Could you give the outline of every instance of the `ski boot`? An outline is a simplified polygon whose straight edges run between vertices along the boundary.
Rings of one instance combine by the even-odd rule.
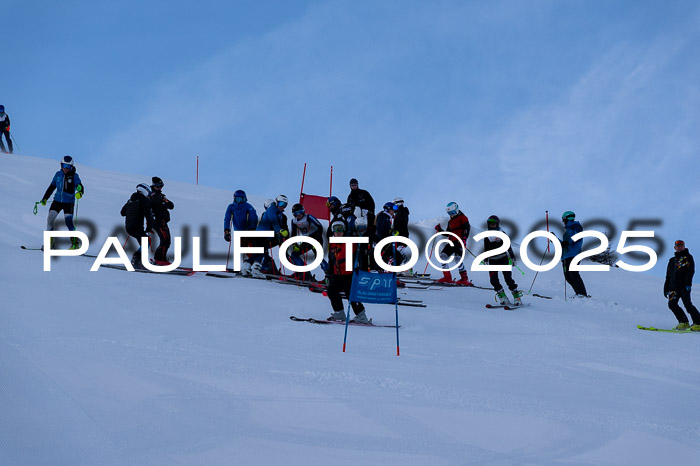
[[[76,237],[71,237],[71,246],[68,248],[71,250],[79,249],[81,245],[80,242],[80,240]]]
[[[500,290],[496,292],[496,300],[501,304],[499,305],[506,306],[511,305],[511,303],[508,298],[504,290],[501,288]]]
[[[693,331],[700,332],[700,324],[693,324],[692,326],[691,324],[690,330]]]
[[[257,262],[252,265],[250,272],[250,275],[254,278],[260,278],[264,279],[266,278],[265,274],[261,271],[262,266],[261,263]]]
[[[443,271],[444,276],[436,281],[439,283],[451,283],[453,282],[452,278],[451,273],[450,271]]]
[[[460,271],[460,279],[455,283],[458,285],[469,286],[473,286],[473,283],[468,280],[468,278],[466,270],[462,270],[464,271]]]
[[[691,328],[690,324],[687,322],[680,322],[675,328],[675,330],[690,330]]]
[[[351,321],[351,322],[361,324],[370,324],[372,323],[371,319],[368,319],[365,313],[365,310],[363,310],[354,317]]]
[[[521,290],[511,290],[514,300],[514,304],[515,306],[519,306],[523,305],[522,299],[523,293]]]
[[[241,265],[240,274],[245,277],[251,276],[251,270],[252,264],[249,262],[243,262]]]
[[[333,312],[327,319],[327,320],[332,321],[345,321],[347,316],[342,308],[341,310]]]

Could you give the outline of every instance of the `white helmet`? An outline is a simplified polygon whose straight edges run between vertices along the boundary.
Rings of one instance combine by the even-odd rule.
[[[399,196],[400,197],[396,197],[393,199],[393,203],[397,205],[403,206],[404,205],[404,201],[403,198]]]
[[[264,209],[267,210],[275,201],[272,199],[267,199],[264,203]]]
[[[150,186],[144,183],[140,183],[142,184],[137,185],[136,190],[140,193],[147,197],[151,194],[151,191]]]
[[[280,207],[285,208],[288,204],[288,200],[287,196],[281,194],[276,197],[275,201],[277,206]]]

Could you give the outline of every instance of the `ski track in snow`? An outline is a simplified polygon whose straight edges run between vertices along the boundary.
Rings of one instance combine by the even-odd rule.
[[[346,354],[341,351],[344,326],[301,325],[288,320],[289,315],[324,318],[330,313],[329,299],[299,287],[245,279],[221,280],[199,274],[189,277],[129,273],[111,269],[89,272],[93,258],[54,258],[51,272],[43,272],[43,253],[20,250],[19,244],[40,245],[48,208],[31,215],[31,208],[56,170],[55,161],[28,157],[14,158],[14,176],[32,191],[0,186],[10,212],[0,231],[0,249],[7,265],[1,270],[0,355],[0,461],[4,464],[436,464],[694,464],[700,453],[700,369],[697,365],[700,336],[639,332],[637,324],[671,327],[674,321],[662,295],[660,278],[616,270],[606,273],[584,273],[591,300],[565,302],[561,267],[539,275],[533,291],[554,297],[550,300],[525,297],[533,306],[513,311],[484,308],[494,293],[479,289],[401,290],[402,297],[425,300],[426,308],[400,308],[401,357],[396,357],[396,329],[350,327]],[[210,226],[212,251],[225,254],[228,245],[220,239],[221,220],[232,193],[166,181],[165,193],[176,203],[171,228],[178,232],[184,224]],[[98,224],[103,237],[123,221],[118,212],[140,178],[77,166],[88,193],[80,202],[80,213]],[[394,307],[368,304],[368,314],[377,323],[394,324]],[[488,285],[486,273],[469,273],[478,285]],[[515,277],[527,290],[535,273]],[[258,211],[266,196],[252,198]],[[89,248],[96,254],[102,240]]]

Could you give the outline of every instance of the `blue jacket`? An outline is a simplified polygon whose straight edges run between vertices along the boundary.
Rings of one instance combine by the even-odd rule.
[[[268,208],[261,216],[260,221],[256,229],[258,231],[273,231],[278,235],[282,229],[287,230],[287,227],[284,213],[278,210],[276,203],[272,203]]]
[[[257,228],[258,219],[256,211],[252,205],[247,202],[237,204],[233,203],[229,204],[226,210],[224,221],[224,230],[231,230],[231,222],[233,218],[233,229],[237,231],[253,231]]]
[[[562,242],[562,261],[569,258],[572,258],[581,253],[583,243],[582,238],[575,242],[570,239],[576,234],[584,230],[579,221],[570,221],[566,223],[564,236]]]
[[[67,175],[63,173],[63,170],[58,170],[54,176],[50,185],[45,192],[43,199],[48,199],[54,190],[57,190],[53,200],[56,202],[67,203],[71,204],[75,202],[75,194],[77,186],[81,186],[84,194],[84,189],[80,178],[76,172],[73,166]]]

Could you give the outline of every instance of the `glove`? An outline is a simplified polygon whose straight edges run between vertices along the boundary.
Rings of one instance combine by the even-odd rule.
[[[443,230],[440,224],[437,224],[435,227],[435,231],[438,232],[442,232]]]
[[[293,252],[297,254],[301,253],[301,244],[299,243],[295,243],[293,247]]]
[[[290,235],[289,234],[288,230],[284,229],[281,229],[279,233],[282,238],[286,238]]]
[[[686,285],[686,290],[690,293],[692,288],[691,284],[690,286],[689,284],[687,287]]]
[[[231,241],[231,237],[230,230],[225,230],[224,233],[224,238],[226,242],[230,242]]]
[[[47,199],[42,199],[40,202],[42,206],[46,206],[47,202]]]
[[[399,236],[399,231],[395,230],[391,230],[390,233],[391,236]]]
[[[77,199],[81,199],[82,197],[82,192],[78,191],[77,193],[76,191],[75,198]]]

